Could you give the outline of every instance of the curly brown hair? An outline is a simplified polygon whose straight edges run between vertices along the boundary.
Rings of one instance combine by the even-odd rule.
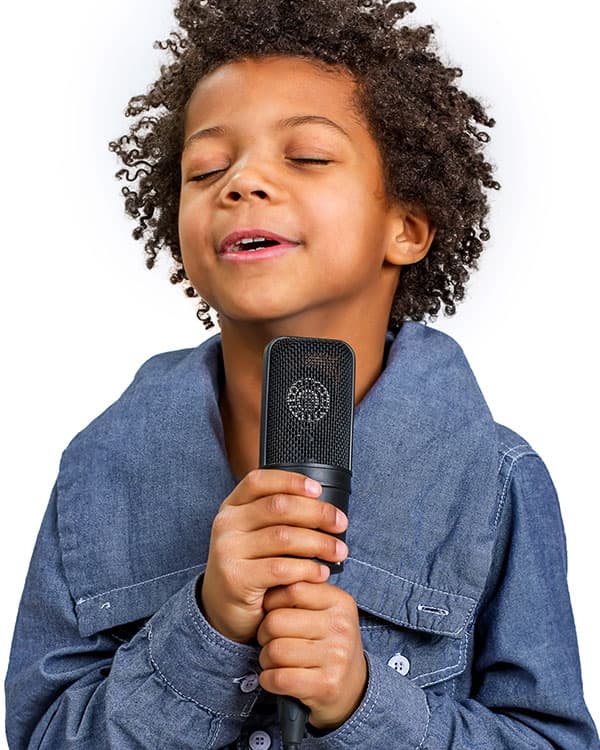
[[[453,85],[463,70],[444,65],[433,48],[434,26],[408,26],[397,23],[416,8],[414,3],[389,0],[176,0],[174,14],[181,27],[165,40],[154,42],[154,47],[169,51],[175,60],[161,67],[161,75],[145,94],[131,97],[124,114],[130,118],[155,109],[155,116],[143,116],[131,125],[129,133],[108,145],[125,165],[115,176],[134,184],[135,190],[123,186],[126,213],[138,221],[132,237],[145,240],[146,266],[152,269],[159,251],[167,248],[176,264],[169,279],[175,284],[187,281],[186,295],[197,298],[183,265],[178,233],[178,217],[181,175],[180,168],[187,103],[199,80],[220,65],[239,59],[278,55],[297,56],[348,69],[357,83],[358,105],[381,152],[387,198],[424,212],[437,232],[425,258],[402,269],[390,313],[388,329],[396,333],[405,319],[422,320],[426,314],[435,319],[443,301],[446,316],[455,314],[455,302],[463,300],[470,269],[478,269],[477,261],[490,234],[484,222],[490,210],[484,188],[499,190],[500,184],[492,179],[493,169],[481,152],[491,137],[476,124],[491,128],[496,122],[487,117],[482,103]],[[207,328],[213,325],[207,302],[201,300],[198,316]]]

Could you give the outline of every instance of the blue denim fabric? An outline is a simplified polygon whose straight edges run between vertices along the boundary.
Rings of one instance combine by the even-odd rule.
[[[308,749],[481,750],[599,750],[600,742],[583,697],[578,649],[567,584],[566,544],[556,492],[542,460],[522,437],[494,422],[460,347],[449,336],[419,323],[405,322],[390,344],[386,367],[356,410],[348,561],[335,582],[356,598],[369,671],[367,694],[353,716],[337,730],[321,736],[308,732],[302,746]],[[65,451],[35,547],[18,615],[6,684],[9,748],[93,749],[258,747],[256,731],[266,732],[272,748],[282,748],[274,698],[256,686],[259,649],[229,641],[210,627],[197,607],[193,590],[206,564],[212,522],[218,507],[237,484],[227,460],[218,402],[224,374],[219,334],[194,349],[161,354],[145,362],[122,397],[73,439]]]

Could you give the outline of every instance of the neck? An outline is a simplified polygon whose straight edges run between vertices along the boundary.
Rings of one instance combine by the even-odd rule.
[[[388,318],[376,325],[365,325],[364,318],[360,325],[340,324],[338,317],[334,323],[328,323],[321,318],[316,325],[305,319],[301,325],[293,321],[270,322],[266,325],[246,324],[222,318],[220,322],[225,381],[221,392],[220,407],[228,456],[233,473],[239,479],[258,465],[262,378],[264,349],[271,340],[279,336],[315,336],[318,330],[318,337],[344,340],[354,349],[356,361],[355,386],[355,405],[360,402],[380,375],[383,366]]]

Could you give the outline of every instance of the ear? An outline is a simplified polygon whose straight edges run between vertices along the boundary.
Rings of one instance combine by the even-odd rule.
[[[421,260],[428,252],[435,236],[436,230],[432,226],[427,216],[420,210],[397,207],[393,218],[390,224],[390,232],[385,260],[391,264],[401,266],[414,264]]]

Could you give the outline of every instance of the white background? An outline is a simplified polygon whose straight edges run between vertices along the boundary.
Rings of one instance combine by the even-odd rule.
[[[102,4],[68,0],[52,3],[37,1],[2,5],[2,207],[4,228],[2,290],[2,448],[4,493],[1,530],[3,604],[0,617],[0,668],[5,673],[11,634],[31,551],[64,447],[75,433],[120,395],[143,360],[158,352],[197,345],[206,334],[195,316],[195,304],[168,282],[169,261],[150,272],[144,267],[142,244],[131,239],[134,222],[124,215],[119,182],[112,176],[119,166],[106,143],[126,132],[129,121],[122,114],[128,100],[155,80],[165,56],[151,45],[175,28],[171,0],[103,0]],[[492,196],[491,240],[456,317],[435,322],[462,344],[496,420],[521,433],[545,459],[559,493],[568,542],[569,582],[578,634],[587,704],[596,720],[600,719],[600,654],[597,646],[598,538],[598,343],[596,294],[599,274],[598,207],[597,37],[596,3],[572,0],[566,13],[557,3],[527,0],[497,2],[421,0],[410,22],[434,23],[444,60],[465,69],[460,86],[484,100],[496,122],[489,151],[503,189]]]

